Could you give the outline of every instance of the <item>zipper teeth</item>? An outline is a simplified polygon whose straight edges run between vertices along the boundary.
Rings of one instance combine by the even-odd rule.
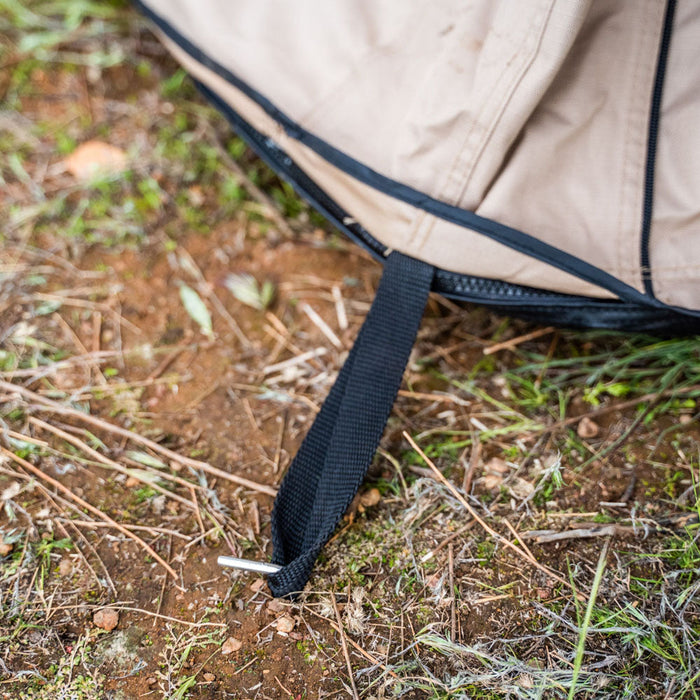
[[[648,144],[645,179],[643,213],[641,239],[641,273],[646,295],[654,297],[650,255],[650,235],[653,205],[655,165],[663,87],[672,29],[676,0],[668,0],[665,15],[651,105],[648,135]]]

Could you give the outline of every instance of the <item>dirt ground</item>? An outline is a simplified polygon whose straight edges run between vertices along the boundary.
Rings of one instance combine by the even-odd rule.
[[[700,561],[697,496],[699,360],[697,339],[670,340],[546,329],[432,296],[396,405],[367,482],[319,562],[307,589],[297,602],[273,600],[262,577],[219,568],[221,553],[265,561],[271,556],[270,517],[274,492],[350,348],[374,295],[381,269],[369,256],[331,230],[248,152],[217,115],[196,96],[137,15],[115,3],[103,16],[88,2],[82,22],[38,57],[17,38],[18,11],[5,10],[0,99],[0,148],[10,156],[2,166],[0,280],[0,698],[468,698],[633,697],[697,698],[700,693]],[[83,177],[75,160],[82,143],[107,144],[124,161],[98,180]],[[64,27],[47,3],[36,2],[33,10]],[[93,152],[81,164],[106,164]],[[75,56],[103,56],[96,65]]]

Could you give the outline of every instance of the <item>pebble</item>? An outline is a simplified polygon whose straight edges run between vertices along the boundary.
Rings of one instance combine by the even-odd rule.
[[[265,585],[266,583],[265,579],[261,578],[258,578],[251,583],[250,587],[252,591],[257,592],[261,590]]]
[[[366,492],[361,495],[360,499],[360,503],[366,508],[374,506],[378,504],[381,500],[381,495],[380,491],[376,488],[371,488]]]
[[[589,439],[598,436],[600,429],[599,425],[589,418],[585,416],[579,421],[577,428],[577,435],[584,439]]]
[[[277,599],[273,599],[267,603],[267,607],[268,611],[275,614],[284,612],[284,611],[288,606],[283,603]]]
[[[277,631],[283,633],[287,634],[293,630],[296,624],[293,618],[288,615],[284,615],[278,619],[276,625]]]
[[[113,630],[117,625],[119,621],[119,614],[117,610],[108,607],[97,611],[93,616],[93,622],[96,626],[109,632]]]
[[[60,576],[65,577],[69,576],[73,570],[73,563],[69,558],[65,557],[60,560],[58,570]]]

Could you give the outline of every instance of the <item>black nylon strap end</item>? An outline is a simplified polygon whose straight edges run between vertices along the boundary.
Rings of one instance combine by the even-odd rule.
[[[283,481],[276,499],[272,516],[273,561],[284,568],[268,577],[268,584],[275,597],[291,596],[301,591],[307,582],[318,554],[329,539],[363,481],[378,446],[397,394],[425,307],[435,270],[431,265],[393,251],[387,258],[375,299],[351,351],[317,417],[304,440]]]

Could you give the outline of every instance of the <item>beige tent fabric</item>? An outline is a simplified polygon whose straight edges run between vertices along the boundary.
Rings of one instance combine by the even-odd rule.
[[[329,195],[379,240],[392,248],[417,257],[448,271],[495,279],[552,291],[565,291],[572,294],[612,298],[610,293],[553,267],[504,246],[482,235],[435,217],[369,187],[331,165],[312,150],[287,135],[277,122],[266,114],[263,109],[222,78],[189,57],[182,49],[165,37],[160,37],[167,47],[192,76],[208,85],[259,131],[270,137],[307,173],[311,173]],[[434,241],[415,241],[412,234],[418,222],[423,222],[431,228],[434,238],[440,241],[440,245],[433,245]]]
[[[665,4],[656,0],[608,0],[594,4],[572,50],[555,81],[525,127],[520,140],[477,212],[514,226],[597,265],[637,289],[642,290],[640,250],[649,113]]]
[[[666,3],[661,0],[342,0],[286,3],[252,0],[151,0],[146,3],[201,50],[255,89],[302,127],[379,173],[433,197],[518,229],[607,271],[636,289],[643,290],[640,250],[650,107]],[[562,292],[606,298],[610,293],[507,248],[478,233],[445,222],[357,182],[290,137],[253,101],[170,43],[170,48],[192,73],[225,99],[257,129],[271,137],[314,179],[381,242],[449,270]],[[655,288],[664,302],[700,308],[700,170],[687,149],[698,155],[700,87],[700,12],[691,0],[679,0],[664,98],[650,251]]]
[[[651,260],[654,290],[658,298],[664,302],[690,308],[700,308],[700,3],[692,0],[682,0],[676,7],[662,102],[661,129],[657,150],[653,216],[651,232]]]

